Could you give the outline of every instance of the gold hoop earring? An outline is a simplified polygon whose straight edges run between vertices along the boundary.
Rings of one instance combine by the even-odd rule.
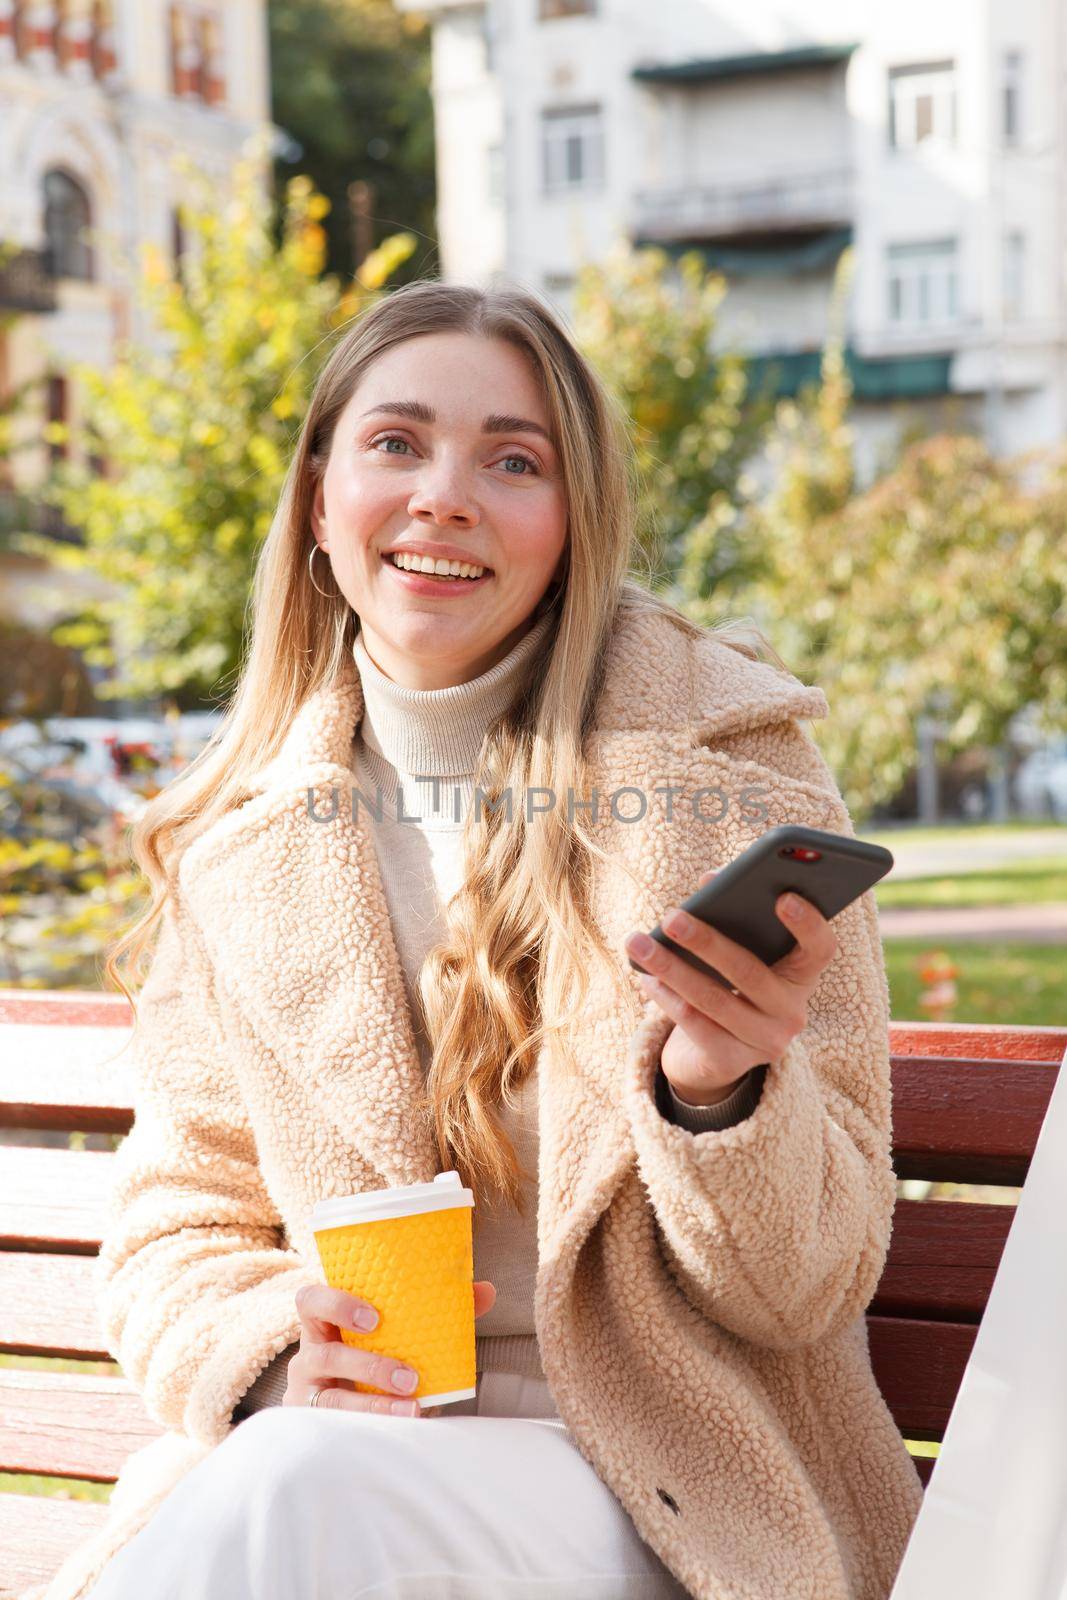
[[[309,572],[309,578],[313,588],[325,598],[334,600],[339,597],[336,593],[332,595],[321,589],[314,579],[313,564],[314,556],[321,548],[316,540],[313,544],[309,553],[309,560],[308,564]]]

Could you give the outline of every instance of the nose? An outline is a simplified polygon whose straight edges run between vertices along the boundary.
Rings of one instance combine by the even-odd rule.
[[[468,478],[457,468],[442,460],[435,463],[427,463],[409,499],[407,514],[421,522],[441,525],[454,524],[470,527],[478,524],[479,516],[475,497]]]

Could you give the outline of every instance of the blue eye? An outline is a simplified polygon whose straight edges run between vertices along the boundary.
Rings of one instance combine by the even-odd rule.
[[[509,471],[505,475],[514,476],[539,475],[540,470],[535,460],[517,452],[512,452],[500,460],[505,461],[520,461],[529,471],[520,474],[516,474]],[[394,442],[405,446],[409,446],[409,441],[399,434],[382,434],[371,441],[371,448],[375,449],[379,446]],[[385,455],[400,453],[384,450]]]

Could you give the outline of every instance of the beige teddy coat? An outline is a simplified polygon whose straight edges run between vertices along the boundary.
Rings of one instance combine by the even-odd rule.
[[[622,1503],[642,1537],[698,1600],[886,1600],[921,1500],[920,1480],[871,1374],[864,1315],[885,1263],[896,1193],[890,1153],[888,994],[873,892],[834,919],[839,947],[810,1000],[807,1027],[770,1066],[755,1113],[727,1130],[694,1134],[663,1119],[652,1096],[661,1045],[672,1023],[643,995],[622,941],[694,890],[701,870],[726,864],[767,828],[789,821],[854,834],[836,783],[801,720],[827,714],[825,695],[705,634],[692,641],[664,618],[619,612],[588,748],[599,798],[598,837],[614,862],[594,872],[593,915],[619,960],[614,983],[599,982],[573,1034],[580,1077],[542,1051],[536,1325],[547,1381],[578,1448]],[[135,1125],[124,1145],[97,1274],[105,1342],[166,1432],[126,1462],[105,1523],[30,1600],[78,1600],[184,1473],[230,1433],[233,1406],[275,1354],[300,1337],[295,1290],[322,1277],[308,1216],[320,1197],[431,1180],[438,1168],[426,1125],[406,1110],[422,1077],[372,836],[351,811],[350,743],[363,710],[356,665],[304,703],[247,801],[203,832],[187,849],[139,1007],[143,1023],[131,1046],[139,1079]],[[636,1033],[624,1019],[626,985],[643,1003]],[[321,815],[340,799],[333,824],[309,818],[309,790]]]

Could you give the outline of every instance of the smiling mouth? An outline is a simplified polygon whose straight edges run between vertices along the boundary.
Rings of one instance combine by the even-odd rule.
[[[477,572],[442,573],[410,566],[402,566],[394,558],[394,553],[383,553],[382,558],[383,563],[402,573],[406,573],[421,578],[433,579],[443,584],[469,584],[479,582],[492,575],[492,569],[483,564],[452,562],[457,566],[478,567]]]

